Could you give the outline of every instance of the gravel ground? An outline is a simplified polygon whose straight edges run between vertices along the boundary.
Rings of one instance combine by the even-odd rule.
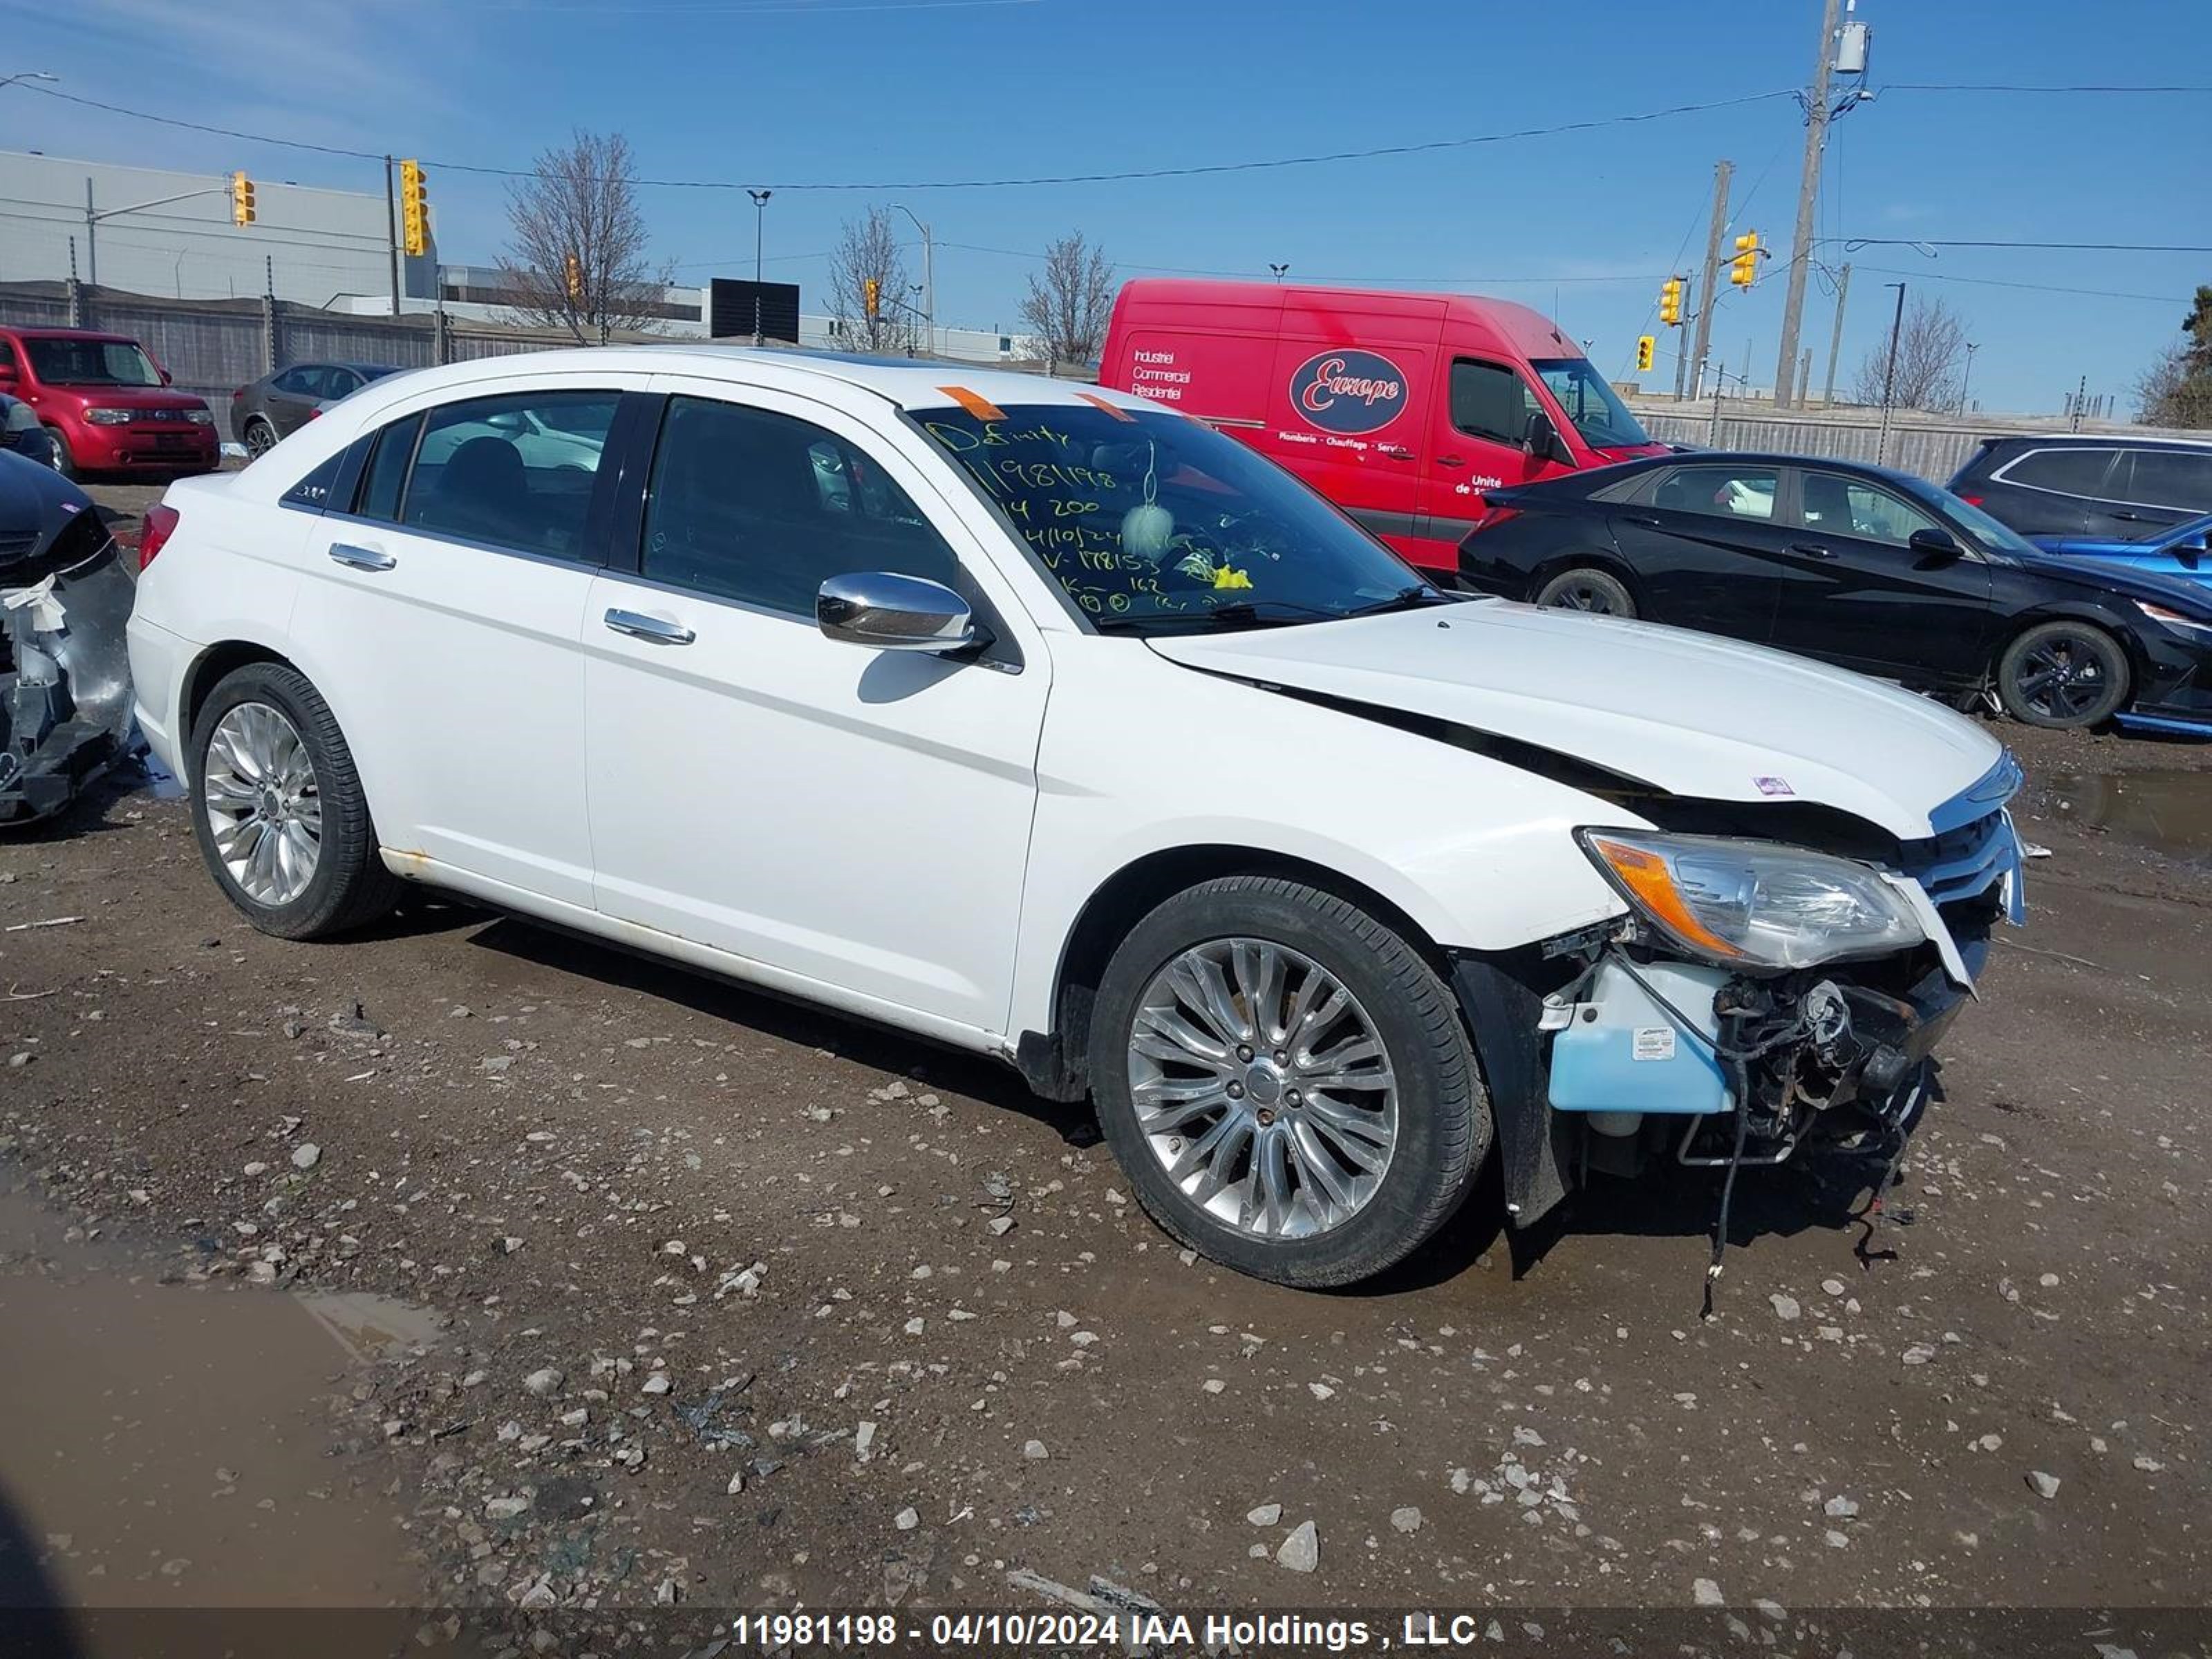
[[[385,1353],[332,1400],[332,1451],[387,1512],[429,1604],[939,1604],[1006,1600],[1010,1571],[1081,1586],[1095,1574],[1170,1603],[1267,1607],[1503,1601],[1573,1607],[2111,1605],[2201,1603],[2209,1581],[2204,1101],[2212,868],[2089,827],[2084,789],[2212,768],[2207,749],[2005,730],[2033,775],[2021,823],[2052,855],[2032,866],[2033,926],[2008,939],[1947,1047],[1942,1084],[1878,1260],[1861,1260],[1846,1194],[1794,1170],[1747,1176],[1716,1319],[1698,1318],[1712,1183],[1597,1187],[1534,1236],[1501,1237],[1494,1184],[1405,1270],[1352,1294],[1306,1295],[1251,1283],[1180,1253],[1140,1215],[1083,1109],[1045,1106],[990,1065],[463,908],[427,904],[360,942],[301,947],[255,935],[201,869],[182,805],[116,786],[64,823],[0,848],[0,1162],[76,1225],[210,1291],[234,1282],[378,1291],[432,1310],[441,1334]]]

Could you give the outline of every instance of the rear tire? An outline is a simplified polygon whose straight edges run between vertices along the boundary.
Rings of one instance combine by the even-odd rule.
[[[2132,679],[2127,655],[2117,640],[2103,629],[2091,623],[2059,619],[2025,630],[2000,657],[1996,675],[1996,690],[2008,714],[2025,724],[2052,729],[2078,729],[2101,724],[2125,703]]]
[[[1633,597],[1625,585],[1614,576],[1601,569],[1585,566],[1563,571],[1546,581],[1537,592],[1533,602],[1540,607],[1565,609],[1633,620],[1638,613]]]
[[[1146,1209],[1171,1237],[1256,1279],[1302,1287],[1343,1286],[1387,1270],[1431,1237],[1458,1208],[1492,1140],[1492,1119],[1459,1008],[1436,970],[1402,937],[1352,903],[1290,879],[1243,875],[1209,881],[1169,899],[1136,925],[1107,967],[1093,1013],[1090,1070],[1102,1129]]]
[[[374,921],[393,909],[404,884],[385,868],[362,785],[337,722],[310,681],[289,665],[258,662],[233,672],[216,685],[193,722],[189,799],[196,839],[216,884],[258,929],[278,937],[301,940],[331,938]]]
[[[64,477],[74,482],[81,480],[81,473],[64,434],[60,428],[48,425],[45,429],[52,447],[52,463],[54,469]]]

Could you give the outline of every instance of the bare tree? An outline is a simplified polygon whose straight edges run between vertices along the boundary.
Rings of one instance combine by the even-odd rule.
[[[577,129],[568,144],[539,154],[532,176],[509,186],[510,245],[500,264],[501,283],[515,319],[526,325],[563,329],[581,343],[605,343],[615,330],[657,330],[666,314],[663,292],[673,272],[647,267],[647,234],[638,204],[630,149],[621,133],[599,135]]]
[[[913,304],[905,263],[890,209],[872,206],[862,219],[845,222],[830,263],[830,311],[842,342],[854,349],[913,354],[919,347],[918,318]],[[872,315],[868,295],[872,282],[876,296]]]
[[[2182,320],[2182,338],[2169,344],[2138,380],[2136,388],[2141,418],[2149,423],[2191,428],[2212,427],[2212,285],[2199,285],[2191,312]]]
[[[1895,407],[1946,411],[1957,406],[1966,355],[1967,333],[1964,322],[1941,301],[1917,300],[1905,315],[1898,337],[1893,403]],[[1888,369],[1890,343],[1887,333],[1863,358],[1857,372],[1856,398],[1862,404],[1881,404]]]
[[[1113,300],[1114,269],[1099,246],[1089,245],[1079,231],[1047,245],[1043,272],[1031,275],[1018,311],[1022,319],[1042,342],[1050,361],[1086,363],[1097,357],[1106,333]]]

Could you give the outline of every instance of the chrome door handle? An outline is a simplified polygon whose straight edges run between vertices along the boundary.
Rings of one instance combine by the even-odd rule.
[[[394,556],[379,549],[345,544],[332,544],[327,551],[333,562],[350,568],[368,572],[389,571],[396,567],[397,561]]]
[[[1790,544],[1791,551],[1811,557],[1823,559],[1832,559],[1836,556],[1832,550],[1825,546],[1802,542]]]
[[[614,631],[657,644],[672,645],[689,645],[696,638],[694,630],[679,623],[621,609],[610,609],[605,615],[605,624]]]

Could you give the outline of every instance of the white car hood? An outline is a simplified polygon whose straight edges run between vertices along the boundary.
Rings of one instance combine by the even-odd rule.
[[[2003,757],[2003,747],[1970,720],[1922,696],[1802,659],[1683,629],[1492,601],[1474,601],[1332,623],[1150,639],[1154,652],[1192,668],[1448,721],[1559,752],[1681,795],[1731,801],[1811,800],[1851,813],[1908,841],[1936,834],[1929,815],[1988,776]]]

